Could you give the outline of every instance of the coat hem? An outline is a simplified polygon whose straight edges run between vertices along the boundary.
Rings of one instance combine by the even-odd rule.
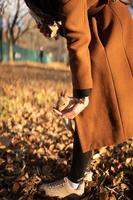
[[[82,147],[82,152],[85,153],[89,151],[93,151],[101,149],[103,147],[108,147],[118,145],[123,143],[130,139],[133,139],[133,137],[130,138],[126,137],[127,138],[123,138],[120,140],[119,138],[119,141],[116,141],[112,143],[105,144],[93,145],[88,146],[90,147],[87,146],[83,148]]]

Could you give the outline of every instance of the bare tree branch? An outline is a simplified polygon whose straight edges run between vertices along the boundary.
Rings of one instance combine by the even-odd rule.
[[[9,0],[0,0],[7,3],[2,5],[1,8],[3,8],[2,6],[5,5],[7,6],[5,7],[4,8],[4,13],[3,17],[6,21],[6,29],[5,27],[6,35],[7,43],[8,43],[10,47],[10,45],[14,46],[14,45],[21,36],[29,30],[31,21],[31,17],[29,16],[28,18],[28,10],[23,0],[13,0],[15,1]],[[11,49],[13,49],[13,47],[9,48],[10,50],[10,54],[13,59],[13,56],[11,54]],[[13,52],[12,53],[13,55]]]
[[[21,36],[29,30],[33,28],[34,27],[30,27],[31,21],[32,21],[31,18],[28,22],[26,27],[25,28],[24,30],[23,28],[23,32],[19,26],[18,31],[18,32],[16,36],[14,41],[16,42]]]
[[[11,26],[12,30],[13,28],[16,24],[19,14],[20,10],[20,1],[19,0],[17,1],[16,12],[14,18],[12,22]]]
[[[20,17],[17,21],[17,25],[18,24],[28,15],[28,11],[26,12],[21,16]]]

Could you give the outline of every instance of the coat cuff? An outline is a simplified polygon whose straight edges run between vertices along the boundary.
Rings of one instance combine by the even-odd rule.
[[[86,97],[89,96],[92,89],[73,89],[73,97],[80,98]]]

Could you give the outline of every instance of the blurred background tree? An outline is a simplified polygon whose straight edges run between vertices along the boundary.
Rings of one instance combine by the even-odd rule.
[[[50,40],[43,36],[36,27],[36,25],[34,21],[30,15],[29,14],[28,9],[24,2],[24,0],[0,0],[0,61],[8,61],[13,62],[14,60],[17,61],[27,61],[40,62],[39,55],[40,48],[44,48],[44,52],[42,62],[48,63],[49,62],[62,62],[66,64],[68,63],[68,54],[66,46],[66,40],[60,36],[58,40]],[[133,8],[129,7],[132,15],[133,12]]]
[[[2,53],[3,55],[2,50],[2,32],[3,22],[2,18],[3,16],[3,12],[6,5],[5,1],[3,0],[1,0],[0,3],[0,61],[2,61]]]
[[[28,14],[28,10],[25,5],[23,1],[24,0],[16,0],[14,1],[10,0],[6,0],[4,4],[5,4],[4,8],[3,9],[3,18],[5,22],[5,26],[4,28],[5,32],[6,40],[8,44],[8,55],[9,61],[13,61],[14,59],[14,52],[13,47],[16,43],[19,38],[25,33],[29,30],[31,21],[31,17]]]
[[[30,15],[29,14],[28,9],[23,0],[0,0],[0,61],[7,61],[7,60],[11,62],[16,61],[35,61],[39,62],[39,51],[42,46],[44,50],[44,55],[43,62],[59,61],[60,62],[68,62],[67,59],[68,57],[67,52],[66,43],[65,39],[61,37],[60,36],[58,40],[50,40],[43,36],[36,27],[36,25],[34,21]]]

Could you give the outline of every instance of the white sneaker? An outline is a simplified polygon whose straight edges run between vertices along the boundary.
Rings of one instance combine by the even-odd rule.
[[[79,197],[80,196],[84,193],[85,188],[85,184],[84,182],[80,183],[78,187],[76,188],[78,189],[75,189],[71,186],[67,177],[64,177],[64,178],[58,181],[52,182],[53,183],[44,184],[40,185],[39,190],[41,192],[45,192],[46,195],[50,197],[54,197],[63,198],[69,196]]]

